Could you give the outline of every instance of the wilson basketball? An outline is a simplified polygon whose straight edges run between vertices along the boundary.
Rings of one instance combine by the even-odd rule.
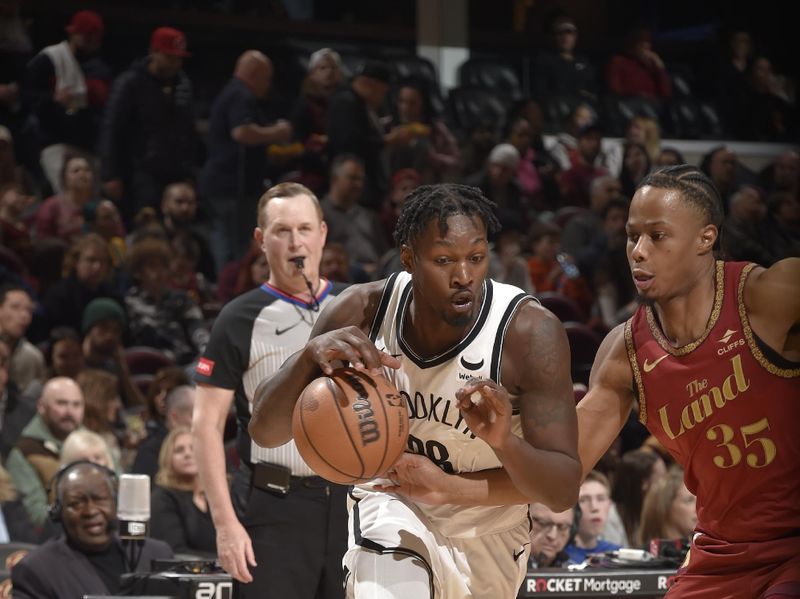
[[[307,385],[295,405],[292,423],[294,440],[301,455],[310,467],[321,477],[338,484],[358,484],[380,476],[392,465],[405,449],[409,430],[409,422],[406,402],[393,385],[382,375],[374,376],[349,368],[342,368],[334,371],[332,375],[319,377]]]

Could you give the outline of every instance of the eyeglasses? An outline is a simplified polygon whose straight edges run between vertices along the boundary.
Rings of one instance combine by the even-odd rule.
[[[559,534],[564,534],[570,530],[571,526],[570,524],[562,523],[558,523],[548,520],[546,520],[531,516],[532,520],[538,528],[543,530],[548,531],[554,527]]]

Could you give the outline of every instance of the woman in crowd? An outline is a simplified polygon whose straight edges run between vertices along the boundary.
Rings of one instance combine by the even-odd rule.
[[[678,467],[674,467],[664,476],[651,485],[645,496],[642,508],[640,528],[640,537],[644,544],[654,539],[661,539],[677,541],[688,541],[693,533],[697,523],[696,498],[687,489],[683,480],[683,470]]]
[[[118,471],[109,446],[104,437],[94,431],[84,428],[78,428],[68,435],[63,444],[60,454],[60,464],[63,466],[79,460],[87,460],[103,466],[108,469]]]
[[[171,390],[179,386],[191,384],[184,368],[176,366],[170,366],[159,369],[156,373],[146,392],[146,399],[147,419],[145,424],[146,438],[139,444],[131,471],[138,474],[146,474],[152,477],[156,475],[158,468],[158,457],[161,446],[168,433],[166,421],[166,399]]]
[[[644,497],[651,486],[658,480],[666,474],[666,466],[663,459],[653,451],[646,449],[636,449],[624,453],[617,467],[612,488],[612,498],[625,528],[628,541],[627,545],[631,547],[641,547],[640,520]]]
[[[62,272],[64,278],[51,286],[44,295],[43,302],[44,319],[48,330],[56,326],[62,325],[71,327],[77,331],[82,331],[82,317],[84,309],[91,300],[100,297],[110,297],[122,301],[113,284],[112,260],[108,244],[101,236],[95,233],[87,233],[74,242],[65,256]]]
[[[199,483],[198,472],[193,450],[191,431],[183,426],[170,431],[163,444],[159,456],[159,469],[155,479],[156,485],[152,493],[151,508],[151,535],[168,543],[176,553],[190,554],[203,557],[215,554],[216,548],[216,535],[209,511],[207,501]]]
[[[85,156],[78,154],[68,154],[64,159],[61,176],[63,191],[47,199],[40,205],[35,218],[35,234],[38,239],[56,237],[70,243],[84,231],[85,221],[85,210],[88,204],[93,200],[94,192],[94,174],[91,163]]]
[[[104,370],[90,368],[82,371],[76,379],[84,394],[84,414],[83,425],[88,429],[100,435],[109,447],[113,462],[112,469],[118,469],[120,465],[127,466],[131,462],[123,459],[123,448],[128,445],[126,437],[125,424],[122,418],[122,403],[119,392],[118,377]],[[131,460],[133,456],[126,452],[126,456]]]

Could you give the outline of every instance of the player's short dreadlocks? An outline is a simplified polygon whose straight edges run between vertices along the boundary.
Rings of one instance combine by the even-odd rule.
[[[408,195],[405,201],[394,231],[394,239],[398,246],[412,245],[414,241],[424,230],[433,218],[437,218],[442,236],[447,232],[447,218],[453,215],[463,215],[480,218],[486,227],[488,236],[492,236],[500,230],[500,224],[494,213],[495,203],[489,200],[479,188],[460,184],[441,184],[420,186]]]

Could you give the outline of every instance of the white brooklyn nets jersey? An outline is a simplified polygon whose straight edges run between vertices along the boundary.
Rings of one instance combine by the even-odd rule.
[[[410,420],[409,451],[427,456],[447,473],[472,472],[502,467],[492,448],[468,429],[456,405],[456,393],[471,377],[490,379],[502,385],[500,376],[505,333],[516,310],[523,302],[534,299],[519,288],[487,279],[483,289],[483,301],[476,321],[469,333],[456,345],[438,356],[423,359],[403,340],[402,331],[412,293],[411,275],[403,272],[391,276],[387,281],[370,336],[378,348],[398,357],[402,363],[399,369],[385,369],[386,373],[407,400]],[[503,531],[516,526],[527,517],[527,506],[462,506],[454,505],[432,506],[419,504],[419,508],[444,535],[451,537],[469,537]],[[522,437],[518,406],[512,396],[515,407],[512,419],[512,433]]]

